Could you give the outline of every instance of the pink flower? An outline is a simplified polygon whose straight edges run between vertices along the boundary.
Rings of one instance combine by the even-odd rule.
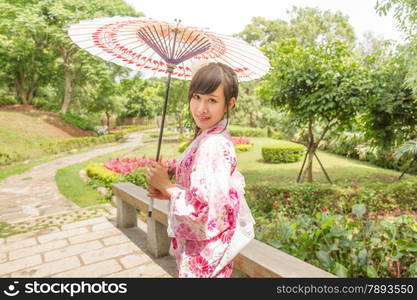
[[[196,255],[196,256],[191,257],[189,262],[190,264],[190,269],[193,274],[197,277],[207,277],[214,271],[214,267],[209,265],[208,261],[205,259],[200,255]]]
[[[228,230],[224,232],[223,231],[221,238],[222,243],[226,244],[230,243],[231,240],[233,236],[234,232],[233,230]]]
[[[232,140],[233,144],[237,145],[246,144],[250,144],[250,140],[248,138],[238,137],[236,138],[232,138]]]
[[[177,242],[176,238],[172,238],[172,245],[174,250],[177,249],[177,245],[178,247]]]
[[[229,197],[234,200],[237,199],[238,199],[238,194],[236,190],[232,188],[230,188],[229,191]]]

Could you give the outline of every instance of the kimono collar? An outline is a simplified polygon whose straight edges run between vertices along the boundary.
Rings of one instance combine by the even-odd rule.
[[[225,128],[227,123],[227,118],[224,118],[214,125],[213,126],[202,131],[198,134],[198,137],[205,135],[213,134],[214,133],[218,133],[222,132]]]

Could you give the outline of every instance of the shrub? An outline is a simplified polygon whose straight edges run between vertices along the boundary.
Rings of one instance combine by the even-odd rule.
[[[139,186],[146,188],[147,184],[146,174],[147,172],[146,168],[137,168],[139,169],[135,169],[130,172],[129,175],[125,176],[125,180]]]
[[[383,183],[374,183],[363,186],[356,182],[346,186],[341,186],[328,184],[310,183],[297,184],[279,183],[274,184],[266,183],[259,183],[246,186],[247,196],[247,200],[250,206],[257,211],[264,213],[270,212],[272,206],[275,201],[286,210],[288,216],[294,216],[299,213],[312,214],[320,210],[321,207],[326,207],[333,212],[340,214],[349,214],[353,206],[357,204],[365,204],[367,211],[373,214],[380,214],[405,211],[417,211],[417,179],[409,179],[389,184]]]
[[[184,141],[186,142],[182,142],[179,147],[178,150],[178,151],[182,153],[183,152],[184,152],[187,147],[191,144],[191,141]]]
[[[22,155],[15,151],[11,152],[7,152],[9,153],[4,152],[0,152],[0,165],[7,165],[21,160],[25,158]]]
[[[240,145],[235,145],[235,148],[236,152],[246,152],[251,150],[252,146],[251,144],[238,144]]]
[[[244,127],[230,126],[228,129],[228,130],[232,136],[237,137],[265,137],[267,136],[267,132],[266,129],[256,128],[248,128]]]
[[[107,143],[118,141],[123,138],[123,132],[114,132],[114,133],[97,137],[90,137],[72,138],[55,141],[42,144],[41,145],[45,152],[52,154],[54,154],[74,149],[78,149],[80,148],[98,144]]]
[[[276,131],[278,132],[275,132],[271,134],[271,138],[279,140],[284,138],[284,137],[283,133]]]
[[[169,131],[165,131],[164,133],[163,131],[163,137],[166,137],[178,135],[178,133]],[[150,133],[147,135],[151,138],[159,138],[159,132],[154,132],[156,133]]]
[[[81,117],[81,116],[69,113],[64,114],[60,113],[59,115],[62,120],[67,123],[71,125],[75,126],[84,130],[93,131],[95,126],[98,125],[88,119]]]
[[[106,168],[105,168],[103,163],[96,163],[92,162],[87,165],[86,170],[86,174],[90,177],[96,179],[97,179],[103,183],[105,187],[110,188],[112,184],[121,181],[122,177],[120,176],[115,172]]]
[[[262,147],[262,156],[265,162],[274,163],[285,163],[296,162],[300,160],[303,155],[305,151],[305,147],[301,145],[297,144],[282,144],[276,145],[266,146]]]

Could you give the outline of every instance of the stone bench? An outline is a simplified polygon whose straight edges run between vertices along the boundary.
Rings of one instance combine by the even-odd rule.
[[[290,277],[323,278],[331,278],[336,276],[268,245],[254,239],[247,247],[242,250],[235,260],[234,267],[250,277],[276,277],[286,278]],[[137,226],[137,210],[147,213],[150,199],[147,195],[146,190],[131,183],[126,182],[122,183],[113,184],[112,189],[117,201],[117,226],[120,228],[125,228]],[[154,199],[154,204],[151,218],[147,219],[148,250],[156,257],[165,256],[169,254],[170,239],[167,234],[167,218],[169,201]]]

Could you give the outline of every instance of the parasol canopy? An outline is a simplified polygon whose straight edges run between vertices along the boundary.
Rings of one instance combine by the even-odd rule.
[[[251,46],[241,39],[200,29],[196,27],[184,26],[179,23],[173,23],[146,18],[126,17],[109,17],[82,21],[70,27],[68,33],[72,40],[80,47],[95,55],[100,57],[107,61],[142,72],[150,76],[161,77],[168,75],[170,63],[176,66],[172,73],[172,78],[185,79],[191,79],[193,65],[196,61],[215,62],[221,62],[231,67],[237,73],[239,81],[244,81],[256,79],[264,75],[269,69],[268,59],[257,49]]]

